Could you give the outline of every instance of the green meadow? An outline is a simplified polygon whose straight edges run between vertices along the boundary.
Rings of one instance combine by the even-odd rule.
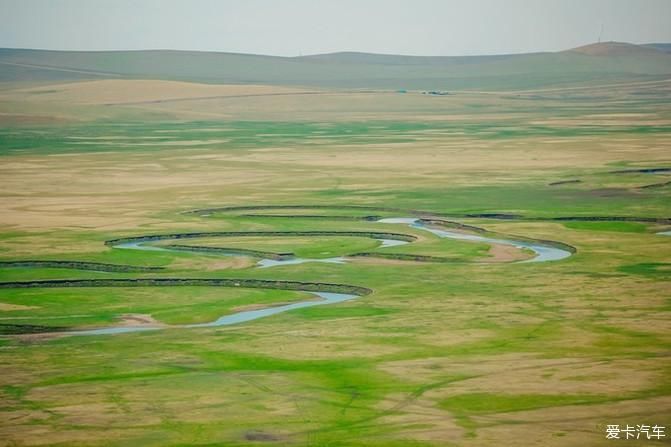
[[[503,91],[457,93],[441,98],[410,91],[334,92],[319,98],[323,113],[301,120],[315,105],[313,96],[252,97],[218,101],[190,100],[137,105],[105,105],[102,100],[73,103],[50,96],[81,83],[6,87],[0,94],[0,111],[8,113],[24,98],[19,119],[0,121],[0,200],[0,261],[75,261],[162,269],[139,271],[100,271],[55,264],[0,267],[0,446],[359,446],[604,445],[607,424],[668,424],[671,413],[671,237],[659,233],[671,229],[671,173],[615,172],[628,169],[671,168],[671,113],[668,108],[668,83],[644,83],[638,78],[618,87],[596,86],[589,95],[559,89],[530,93]],[[19,287],[17,283],[54,280],[158,279],[260,280],[359,286],[372,292],[343,302],[302,308],[228,326],[183,329],[180,325],[212,322],[221,316],[319,299],[307,290],[211,286]],[[526,262],[534,253],[505,245],[444,238],[403,223],[377,223],[376,218],[427,217],[451,221],[443,229],[523,240],[562,242],[576,251],[560,261]],[[263,232],[271,234],[208,236],[151,242],[155,248],[173,244],[240,251],[236,253],[124,249],[104,242],[120,238],[203,232]],[[343,256],[345,263],[310,262],[258,268],[260,256],[248,251],[292,254],[317,261]],[[109,335],[70,335],[65,332],[125,325],[156,326],[157,330]],[[388,232],[410,236],[410,243],[386,248],[365,233]]]

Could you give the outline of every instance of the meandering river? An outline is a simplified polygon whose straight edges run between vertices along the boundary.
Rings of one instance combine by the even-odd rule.
[[[160,330],[174,328],[200,328],[232,325],[251,321],[296,309],[338,303],[358,298],[356,294],[335,293],[327,291],[312,291],[305,291],[317,299],[298,302],[255,310],[237,312],[223,316],[211,322],[206,323],[179,325],[148,324],[136,325],[120,325],[94,329],[62,332],[62,334],[84,336],[117,334]],[[376,222],[382,224],[403,224],[413,228],[431,233],[441,238],[445,238],[493,244],[509,245],[517,248],[530,250],[536,255],[532,258],[516,263],[536,263],[561,260],[573,255],[571,251],[547,243],[509,238],[499,238],[463,232],[440,229],[427,225],[420,219],[413,217],[380,218]],[[163,240],[168,240],[173,237],[149,236],[144,239],[140,237],[127,240],[111,241],[107,244],[116,249],[154,251],[179,252],[184,250],[151,244]],[[257,261],[256,268],[266,268],[314,262],[342,264],[349,261],[347,257],[317,258],[290,257],[276,259],[264,258]],[[409,243],[414,236],[392,233],[366,233],[360,233],[380,242],[379,248],[400,246]],[[215,254],[227,256],[250,256],[243,253],[232,252],[220,251]],[[206,247],[186,247],[197,252],[202,248],[202,252],[211,255],[213,251],[206,251]],[[177,239],[186,236],[193,239],[197,234],[173,235]],[[359,236],[356,232],[342,232],[348,236]],[[671,230],[658,234],[671,235]],[[394,237],[399,239],[388,239],[381,236]],[[225,235],[232,236],[232,232]],[[272,236],[279,236],[275,232]]]
[[[225,326],[243,323],[296,309],[338,303],[359,297],[353,294],[345,294],[326,292],[307,292],[320,299],[316,300],[304,301],[261,309],[248,311],[243,311],[225,315],[211,322],[195,324],[175,325],[143,325],[113,326],[97,329],[63,332],[67,335],[107,335],[137,332],[151,331],[174,328],[201,328]]]
[[[532,251],[536,254],[533,258],[516,262],[519,263],[533,263],[555,261],[567,258],[572,255],[571,251],[538,242],[488,237],[469,233],[465,233],[432,228],[422,223],[420,219],[405,217],[389,218],[381,219],[377,222],[395,224],[401,223],[406,224],[413,228],[424,230],[442,238],[447,238],[512,246],[521,249],[527,249]]]

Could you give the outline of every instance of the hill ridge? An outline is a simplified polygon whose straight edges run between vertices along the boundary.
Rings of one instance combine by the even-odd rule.
[[[216,84],[261,84],[329,88],[360,88],[402,90],[446,90],[487,89],[504,90],[594,83],[606,81],[641,81],[671,78],[671,53],[660,50],[666,45],[656,43],[654,47],[612,42],[592,44],[566,51],[480,56],[410,56],[349,51],[307,56],[286,57],[236,53],[172,50],[164,49],[145,50],[73,51],[0,48],[0,82],[54,82],[75,80],[112,78],[169,80]]]

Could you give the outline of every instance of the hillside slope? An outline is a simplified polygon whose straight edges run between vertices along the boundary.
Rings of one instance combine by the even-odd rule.
[[[609,81],[660,79],[671,75],[671,54],[652,47],[608,42],[562,52],[488,56],[452,57],[429,57],[386,55],[361,53],[337,53],[293,58],[229,53],[201,52],[162,50],[85,52],[8,49],[0,49],[0,81],[54,81],[92,79],[154,79],[210,83],[243,84],[265,84],[335,88],[408,89],[458,90],[463,89],[504,90],[580,84]]]

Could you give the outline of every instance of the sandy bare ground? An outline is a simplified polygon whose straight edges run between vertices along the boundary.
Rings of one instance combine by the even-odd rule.
[[[488,254],[490,256],[482,261],[485,262],[492,263],[503,262],[510,262],[528,259],[532,256],[517,248],[512,246],[499,244],[491,244]]]
[[[0,302],[0,311],[7,311],[24,310],[28,310],[38,308],[34,306],[29,306],[16,304],[4,303]]]
[[[124,314],[120,315],[119,322],[114,325],[117,326],[125,326],[123,327],[132,326],[164,326],[166,325],[157,320],[152,316],[148,314],[141,314],[131,313],[129,314]]]
[[[155,319],[151,315],[145,314],[133,314],[123,314],[119,316],[119,321],[113,324],[116,327],[135,327],[139,326],[154,327],[166,327],[169,326]],[[52,340],[68,336],[68,335],[61,332],[43,332],[45,333],[21,334],[14,336],[16,339],[26,343],[38,343]],[[97,328],[101,326],[96,326]]]

